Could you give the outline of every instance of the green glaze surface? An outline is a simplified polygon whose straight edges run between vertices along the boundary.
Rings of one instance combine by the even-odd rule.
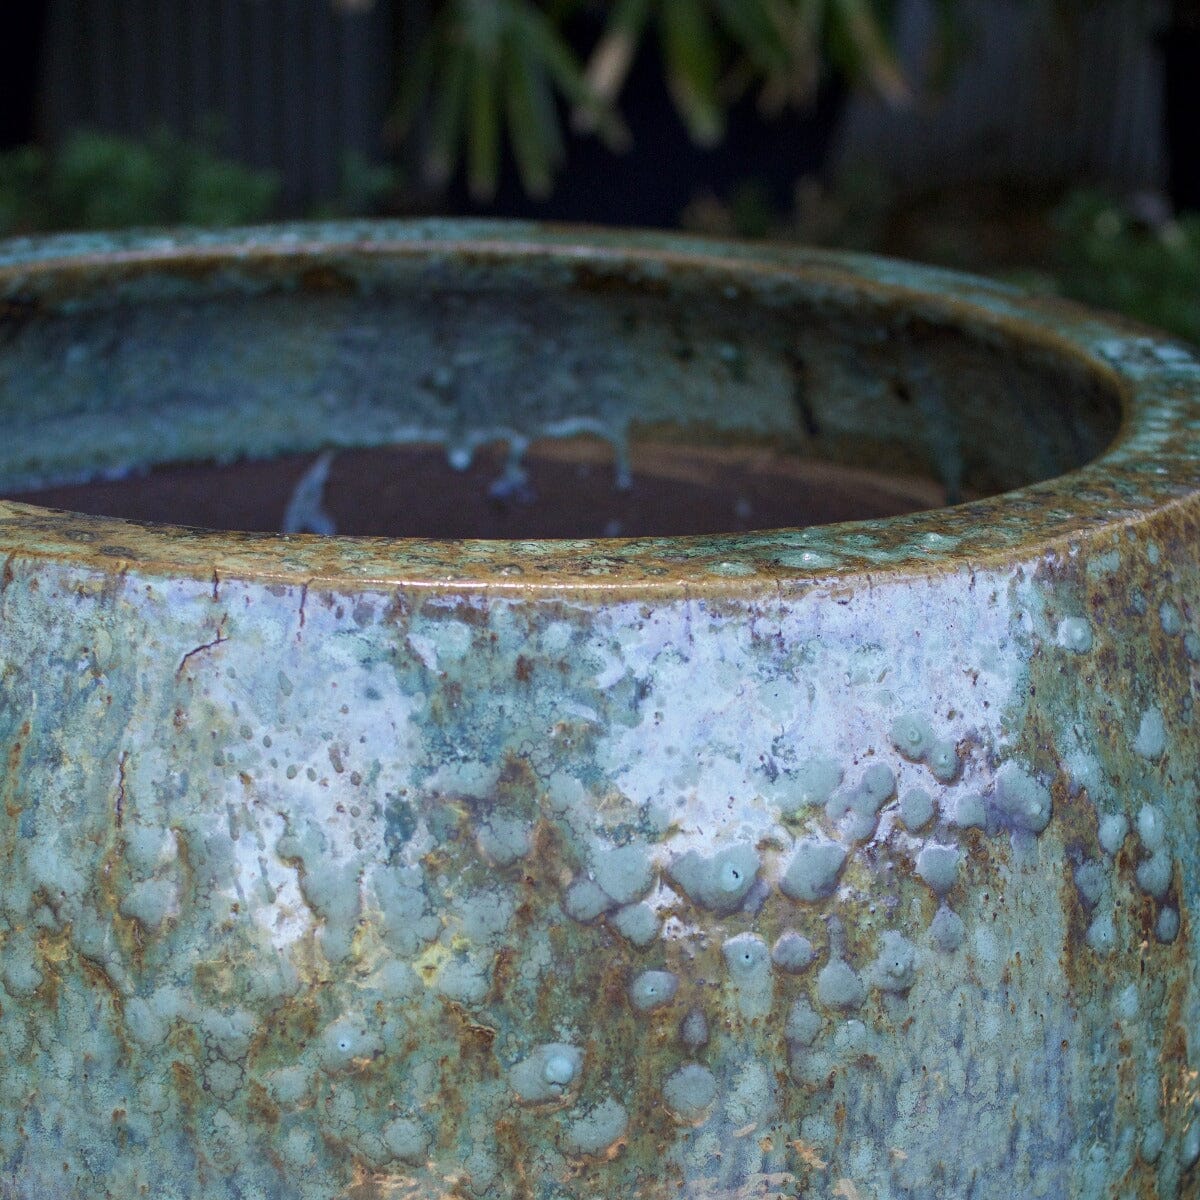
[[[688,539],[451,543],[223,534],[89,518],[0,501],[0,1197],[28,1200],[147,1196],[172,1200],[822,1198],[1186,1197],[1198,1195],[1200,738],[1193,707],[1200,651],[1200,365],[1186,349],[1096,316],[979,281],[879,260],[530,226],[418,223],[0,245],[0,411],[17,432],[0,455],[8,487],[167,462],[420,438],[466,454],[478,441],[593,430],[620,448],[641,426],[784,441],[835,460],[894,458],[1000,495],[888,521]]]

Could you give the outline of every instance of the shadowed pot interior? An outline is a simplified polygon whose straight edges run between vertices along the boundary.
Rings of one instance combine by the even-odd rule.
[[[1117,430],[1120,400],[1094,371],[1053,344],[962,325],[947,314],[870,301],[861,291],[782,287],[756,296],[703,270],[687,280],[664,265],[422,253],[345,256],[336,261],[184,259],[171,266],[132,263],[62,280],[63,295],[10,300],[6,324],[22,333],[6,347],[4,418],[11,435],[0,455],[0,483],[12,495],[89,512],[209,527],[329,531],[400,536],[572,537],[726,532],[884,516],[1001,491],[1062,473],[1094,457]],[[339,447],[339,459],[307,459],[304,452]]]
[[[7,1197],[536,1197],[1165,1197],[1197,1194],[1197,810],[1199,366],[1185,346],[982,280],[853,256],[519,225],[415,223],[9,242],[0,251],[0,726],[0,1195]]]

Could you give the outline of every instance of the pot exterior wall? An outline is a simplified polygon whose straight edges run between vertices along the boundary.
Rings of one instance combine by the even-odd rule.
[[[1192,1033],[1200,1024],[1193,912],[1200,876],[1194,688],[1200,648],[1194,516],[1179,508],[1019,563],[827,583],[638,598],[511,589],[339,591],[211,577],[208,581],[9,558],[0,595],[0,1096],[0,1196],[368,1197],[1171,1196],[1191,1194],[1200,1146]]]

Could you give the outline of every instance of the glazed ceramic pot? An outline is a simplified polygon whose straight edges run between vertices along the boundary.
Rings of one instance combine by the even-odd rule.
[[[672,536],[477,541],[208,532],[0,502],[0,1195],[8,1198],[367,1198],[1111,1197],[1196,1195],[1200,740],[1192,698],[1200,662],[1200,366],[1185,347],[982,280],[851,256],[521,226],[425,224],[11,243],[0,249],[0,477],[8,494],[181,461],[218,463],[403,443],[444,446],[459,467],[496,438],[513,447],[501,486],[522,481],[521,447],[572,434],[604,439],[624,486],[644,445],[761,448],[843,470],[924,477],[958,504],[879,519],[755,530]],[[305,477],[318,502],[326,456]]]

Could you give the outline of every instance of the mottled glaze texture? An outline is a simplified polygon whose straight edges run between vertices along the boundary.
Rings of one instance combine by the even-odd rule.
[[[317,226],[179,238],[67,239],[0,246],[0,410],[21,435],[4,446],[4,482],[14,487],[181,457],[268,453],[415,436],[463,450],[497,430],[515,438],[594,427],[618,445],[638,423],[794,439],[800,450],[924,464],[944,480],[1020,490],[890,521],[706,538],[544,543],[440,543],[220,534],[122,523],[0,503],[0,1195],[14,1200],[508,1198],[1162,1198],[1200,1195],[1198,938],[1200,739],[1193,699],[1200,662],[1200,366],[1184,347],[981,281],[876,260],[518,226]],[[466,298],[467,329],[381,351],[377,312],[418,314],[444,289]],[[943,343],[976,345],[970,371]],[[145,399],[169,412],[169,428],[145,419]],[[496,301],[497,280],[532,309]]]

